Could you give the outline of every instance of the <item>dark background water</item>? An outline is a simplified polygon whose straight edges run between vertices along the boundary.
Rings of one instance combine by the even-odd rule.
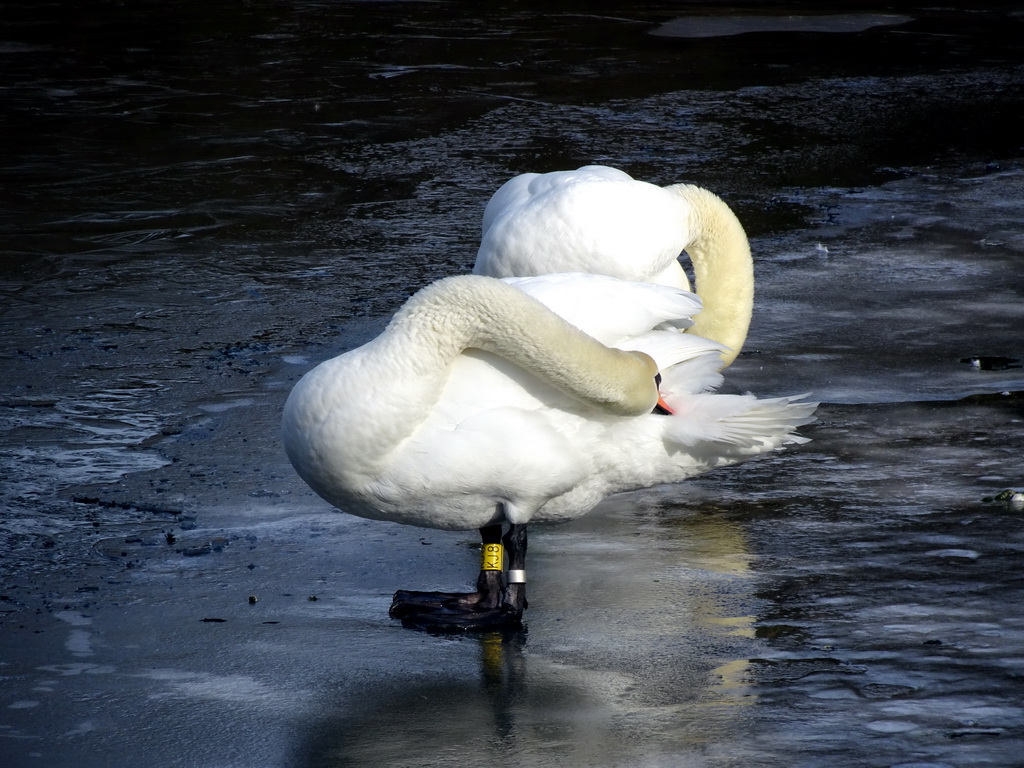
[[[1017,766],[1024,719],[1018,691],[1022,657],[1021,510],[983,498],[1022,485],[1022,368],[978,370],[960,361],[977,355],[1021,358],[1024,229],[1024,16],[1017,4],[720,3],[14,2],[1,7],[2,160],[0,175],[0,749],[4,765],[449,765],[471,756],[523,765]],[[395,587],[456,587],[473,569],[472,538],[359,521],[333,513],[295,479],[276,441],[280,404],[294,380],[316,361],[368,339],[405,297],[430,280],[470,269],[486,198],[512,174],[574,167],[604,162],[656,183],[698,182],[733,205],[753,240],[759,288],[752,335],[726,386],[767,395],[811,391],[824,402],[808,446],[685,484],[619,498],[574,525],[539,531],[533,541],[529,633],[513,640],[439,640],[392,626],[385,609]],[[796,13],[863,22],[861,32],[786,32]],[[725,23],[746,34],[693,38]]]

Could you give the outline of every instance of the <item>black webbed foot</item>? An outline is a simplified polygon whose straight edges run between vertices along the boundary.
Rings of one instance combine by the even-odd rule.
[[[481,572],[477,591],[468,593],[424,592],[401,590],[395,593],[389,613],[391,617],[401,620],[404,627],[429,631],[450,633],[480,631],[499,628],[512,628],[521,626],[522,613],[526,606],[520,585],[505,586],[500,572]]]
[[[476,591],[465,593],[443,592],[425,592],[401,590],[395,593],[389,612],[391,617],[400,620],[404,627],[439,633],[454,633],[521,628],[523,612],[526,608],[524,572],[526,545],[526,525],[513,525],[503,538],[500,524],[481,529],[484,546],[483,560]],[[506,577],[502,564],[503,558],[501,540],[509,549],[509,570]]]
[[[457,633],[521,627],[522,622],[522,610],[506,603],[495,605],[479,593],[469,593],[417,592],[401,590],[396,592],[389,612],[392,617],[401,620],[404,627],[439,633]]]

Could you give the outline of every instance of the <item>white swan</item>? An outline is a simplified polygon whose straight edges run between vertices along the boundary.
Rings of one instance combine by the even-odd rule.
[[[468,275],[441,280],[414,295],[375,340],[317,366],[298,382],[284,406],[283,435],[286,452],[299,475],[325,500],[354,515],[441,529],[482,529],[485,556],[476,592],[467,594],[398,592],[391,613],[409,626],[455,631],[518,623],[525,605],[524,571],[527,523],[568,521],[584,514],[608,494],[678,480],[801,440],[792,430],[809,421],[815,406],[788,398],[758,400],[752,396],[717,395],[705,391],[719,382],[720,345],[695,336],[657,328],[686,326],[701,304],[693,294],[674,288],[591,275],[555,275],[506,281]],[[509,549],[509,571],[502,575],[502,523],[512,526],[504,539]],[[672,415],[652,413],[659,399],[659,391]]]
[[[722,353],[722,368],[731,363],[739,353],[750,325],[754,282],[749,244],[740,222],[725,203],[711,192],[691,185],[679,184],[662,187],[636,180],[619,170],[602,166],[586,166],[573,171],[522,174],[507,181],[492,197],[485,208],[482,237],[473,273],[501,278],[564,272],[584,272],[689,289],[689,281],[678,259],[685,250],[693,266],[696,290],[706,307],[689,332],[716,341],[729,348]]]

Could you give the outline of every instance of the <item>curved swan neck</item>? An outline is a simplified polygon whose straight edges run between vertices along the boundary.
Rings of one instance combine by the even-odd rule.
[[[413,337],[419,349],[427,351],[426,368],[448,363],[467,349],[478,349],[500,356],[571,396],[608,412],[624,415],[638,415],[650,412],[657,400],[655,378],[657,367],[651,358],[643,353],[618,351],[605,346],[568,323],[539,302],[521,291],[494,278],[466,275],[441,280],[421,290],[396,315],[386,333]]]
[[[722,353],[723,367],[729,366],[740,352],[749,328],[753,306],[753,265],[748,239],[739,220],[725,202],[711,192],[692,185],[678,184],[666,187],[687,200],[691,210],[690,231],[697,234],[685,249],[693,265],[696,291],[702,300],[705,309],[695,317],[695,325],[687,331],[728,346],[730,351]]]

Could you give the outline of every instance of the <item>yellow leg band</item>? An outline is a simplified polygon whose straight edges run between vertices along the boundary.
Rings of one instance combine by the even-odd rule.
[[[486,571],[502,571],[504,566],[504,556],[503,545],[499,543],[493,543],[489,544],[484,544],[482,549],[481,570]]]

